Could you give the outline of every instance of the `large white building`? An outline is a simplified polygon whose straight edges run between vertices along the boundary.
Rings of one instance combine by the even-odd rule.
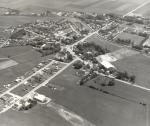
[[[38,101],[43,103],[44,102],[46,101],[46,97],[44,95],[36,93],[36,95],[35,93],[33,98]]]

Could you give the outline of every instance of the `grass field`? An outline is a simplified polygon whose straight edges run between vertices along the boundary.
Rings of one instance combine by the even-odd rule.
[[[142,44],[142,40],[144,40],[144,37],[143,37],[136,35],[123,32],[122,33],[118,35],[116,39],[119,38],[125,40],[132,40],[130,41],[134,43],[134,45],[141,45]]]
[[[40,54],[32,49],[33,48],[28,46],[26,47],[16,47],[4,48],[0,49],[0,54],[5,57],[7,57],[5,58],[9,57],[11,61],[12,60],[18,63],[19,64],[12,67],[1,70],[0,71],[0,79],[1,83],[8,83],[16,78],[16,77],[24,75],[25,73],[29,71],[35,66],[42,60],[41,54]]]
[[[134,74],[136,77],[136,83],[140,85],[145,87],[150,88],[150,77],[149,79],[150,73],[149,65],[150,63],[150,58],[142,55],[143,54],[139,54],[129,57],[127,57],[121,60],[119,60],[113,63],[118,69],[122,71],[126,71],[130,74]]]
[[[128,101],[133,102],[137,104],[139,104],[141,102],[145,103],[150,105],[150,92],[148,91],[146,91],[136,87],[131,86],[133,85],[128,85],[123,82],[117,81],[116,79],[115,84],[114,86],[103,86],[101,85],[102,83],[103,78],[107,78],[103,76],[98,76],[98,77],[86,83],[85,85],[89,86],[90,85],[96,85],[94,86],[109,92],[113,94],[119,96],[117,97],[122,97],[124,99]],[[95,82],[96,80],[96,84]]]
[[[5,60],[7,59],[3,60],[0,59],[0,70],[1,70],[14,66],[18,64],[18,63],[13,60],[8,60],[10,59]]]
[[[53,84],[58,85],[64,87],[64,91],[53,91],[48,88],[44,87],[38,90],[39,93],[42,93],[49,97],[50,97],[57,103],[62,105],[76,113],[81,116],[85,118],[89,121],[97,125],[98,126],[127,126],[145,126],[145,109],[144,107],[133,102],[128,101],[120,98],[109,95],[107,95],[97,91],[95,91],[87,87],[83,87],[76,85],[76,83],[79,79],[79,78],[75,76],[75,72],[72,67],[70,67],[67,69],[61,74],[56,78],[55,78],[50,82]]]
[[[94,42],[94,43],[99,45],[104,48],[106,48],[111,51],[115,51],[119,49],[120,49],[120,47],[103,39],[103,38],[98,37],[97,35],[93,35],[93,36],[87,39],[86,41],[89,42]]]
[[[0,118],[1,126],[69,126],[71,125],[67,122],[56,113],[52,110],[51,109],[44,106],[41,106],[39,105],[33,108],[32,109],[32,110],[24,112],[19,112],[11,110],[7,111],[7,112],[0,115]]]

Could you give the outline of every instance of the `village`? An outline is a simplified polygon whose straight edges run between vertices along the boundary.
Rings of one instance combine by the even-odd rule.
[[[64,71],[70,72],[68,79],[79,78],[71,83],[75,83],[74,87],[79,89],[88,88],[87,90],[97,91],[105,95],[111,96],[137,104],[143,107],[147,107],[148,102],[142,99],[136,101],[121,95],[119,93],[111,92],[110,88],[119,87],[118,83],[123,86],[127,86],[142,90],[150,91],[149,86],[144,83],[145,78],[140,78],[138,74],[145,74],[144,69],[148,70],[146,65],[136,70],[133,64],[140,63],[136,65],[140,66],[142,61],[148,62],[150,51],[149,36],[150,38],[150,19],[145,18],[137,15],[131,14],[130,15],[104,14],[89,13],[74,11],[51,11],[47,11],[40,13],[33,13],[27,14],[24,16],[42,17],[44,18],[32,22],[19,25],[5,29],[10,35],[8,38],[0,38],[0,48],[3,50],[8,49],[8,51],[14,48],[20,48],[25,47],[30,48],[30,50],[14,56],[9,53],[1,58],[10,61],[17,64],[11,65],[6,61],[3,62],[8,64],[8,68],[14,67],[18,70],[17,66],[21,61],[22,65],[25,61],[30,67],[31,60],[35,60],[34,57],[36,54],[41,58],[36,65],[23,74],[14,78],[9,83],[1,82],[3,84],[0,88],[0,114],[6,112],[10,109],[17,111],[27,111],[39,105],[55,104],[55,101],[45,93],[38,91],[41,89],[46,89],[53,93],[58,92],[69,91],[65,89],[63,79],[59,86],[54,84],[54,80],[60,78],[57,76],[65,76]],[[22,16],[24,15],[15,10],[11,10],[3,14],[3,16],[13,15]],[[57,104],[53,109],[58,111],[62,107],[65,114],[65,108]],[[30,55],[30,51],[34,53],[33,57],[32,54],[28,61],[25,59]],[[134,63],[133,60],[138,61],[136,58],[142,59],[141,62]],[[55,16],[55,19],[46,18],[51,15]],[[22,66],[21,69],[27,66]],[[86,119],[84,120],[91,124]],[[17,57],[19,57],[17,62]]]

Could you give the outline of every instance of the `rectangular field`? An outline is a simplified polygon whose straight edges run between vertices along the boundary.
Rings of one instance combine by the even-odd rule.
[[[136,54],[138,55],[134,55],[130,57],[127,57],[121,60],[119,60],[115,62],[113,62],[113,66],[114,64],[118,69],[122,71],[127,71],[131,76],[132,74],[136,76],[136,80],[135,80],[137,84],[145,87],[150,88],[150,70],[149,68],[150,58],[148,55],[147,57],[141,54]]]
[[[86,41],[89,42],[94,42],[94,43],[99,45],[104,48],[106,48],[111,51],[112,51],[112,52],[117,50],[121,48],[122,47],[120,47],[116,44],[114,44],[105,40],[97,35],[93,35],[93,36],[87,39]]]
[[[119,39],[128,40],[132,40],[130,41],[134,43],[134,45],[141,45],[142,44],[142,40],[144,40],[144,37],[143,37],[136,35],[123,32],[122,33],[118,35],[116,39],[119,38]]]

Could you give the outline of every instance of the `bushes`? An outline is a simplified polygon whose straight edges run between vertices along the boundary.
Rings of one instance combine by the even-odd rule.
[[[118,38],[117,40],[116,38],[116,43],[126,45],[130,45],[132,43],[130,39],[122,39]]]
[[[140,24],[144,24],[144,21],[136,17],[128,16],[127,16],[123,18],[125,19],[123,20],[130,22]]]
[[[81,69],[83,67],[83,63],[80,61],[79,61],[75,63],[74,62],[73,67],[76,69]]]
[[[98,45],[93,42],[86,42],[88,43],[84,43],[76,45],[75,49],[74,47],[74,52],[78,55],[80,55],[81,54],[83,59],[88,60],[92,60],[90,61],[96,62],[93,60],[95,59],[93,58],[98,56],[109,52],[109,50]]]
[[[133,83],[135,83],[135,78],[137,78],[133,75],[129,76],[131,75],[127,75],[129,74],[125,71],[126,72],[118,72],[116,76],[116,78],[124,81],[129,81]]]
[[[49,45],[47,45],[44,47],[43,48],[43,49],[38,50],[41,54],[42,52],[42,56],[45,56],[59,52],[61,49],[60,44],[57,44],[53,43]]]

